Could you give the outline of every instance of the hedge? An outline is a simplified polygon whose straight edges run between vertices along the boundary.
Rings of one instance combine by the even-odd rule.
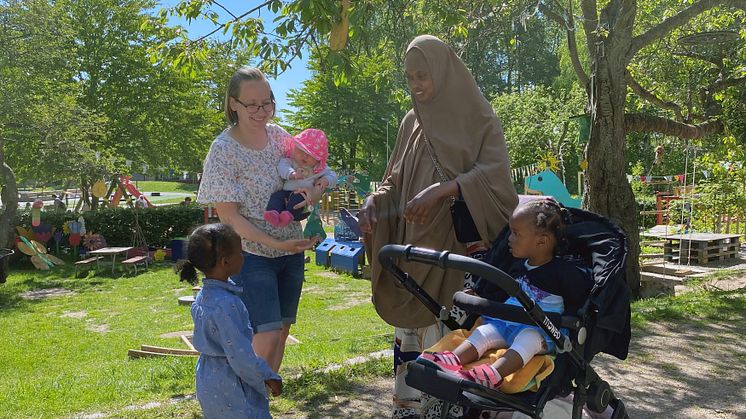
[[[86,231],[101,234],[109,246],[132,246],[135,221],[135,210],[137,213],[140,227],[148,245],[156,247],[170,247],[171,240],[177,237],[184,237],[194,228],[203,223],[203,208],[196,205],[187,206],[177,205],[171,205],[145,209],[117,208],[111,208],[85,212],[82,215],[85,221]],[[41,211],[41,222],[50,224],[60,229],[66,221],[76,220],[81,215],[71,212]],[[19,210],[15,225],[19,225],[27,229],[31,228],[31,215],[29,210]]]

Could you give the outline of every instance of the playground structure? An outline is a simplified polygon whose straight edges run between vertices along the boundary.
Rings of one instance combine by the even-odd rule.
[[[378,187],[376,183],[372,182],[370,176],[364,172],[348,175],[343,175],[338,178],[336,187],[322,196],[318,213],[319,218],[323,220],[327,223],[332,223],[338,212],[341,208],[345,208],[354,213],[359,210],[366,196]]]
[[[111,181],[108,190],[103,196],[99,195],[94,192],[94,195],[103,198],[109,207],[118,207],[123,197],[128,206],[132,207],[136,206],[134,200],[137,200],[141,195],[149,208],[155,207],[147,198],[147,197],[138,190],[135,185],[130,182],[130,176],[115,175]]]
[[[645,184],[652,185],[665,185],[664,190],[655,191],[656,203],[655,210],[640,211],[640,217],[655,216],[656,226],[640,233],[640,243],[643,250],[640,256],[641,278],[641,296],[646,297],[662,294],[675,294],[685,287],[691,279],[705,275],[708,269],[703,266],[715,261],[726,263],[737,263],[740,247],[740,238],[746,231],[738,233],[741,229],[741,220],[730,216],[717,215],[717,222],[713,232],[695,232],[693,226],[695,199],[699,197],[696,184],[697,176],[696,162],[690,170],[690,160],[695,163],[698,148],[689,146],[687,150],[685,169],[684,174],[661,176],[650,176],[651,169],[646,176],[628,176],[628,180],[636,179]],[[656,165],[660,162],[664,150],[659,145],[656,149]],[[728,234],[732,225],[735,225],[735,234]],[[721,234],[721,224],[725,225],[725,234]],[[661,252],[648,252],[652,248],[658,248]],[[708,176],[707,172],[702,171],[703,176]]]
[[[546,169],[538,173],[531,175],[525,177],[524,182],[526,194],[535,195],[543,195],[552,197],[566,207],[580,208],[581,204],[581,200],[577,198],[572,197],[566,187],[555,173],[548,169]]]

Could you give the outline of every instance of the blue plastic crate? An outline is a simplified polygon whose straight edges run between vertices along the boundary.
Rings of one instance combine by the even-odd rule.
[[[330,257],[330,253],[336,245],[335,239],[327,238],[317,245],[315,249],[315,259],[316,265],[320,266],[329,267],[331,262]]]
[[[358,276],[360,273],[360,267],[364,260],[364,246],[362,242],[357,241],[351,242],[344,241],[339,241],[331,251],[331,268],[350,273],[354,276]]]

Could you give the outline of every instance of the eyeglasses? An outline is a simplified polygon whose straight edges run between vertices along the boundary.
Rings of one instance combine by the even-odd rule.
[[[234,100],[244,107],[250,114],[256,114],[261,108],[268,114],[273,112],[273,109],[275,105],[274,102],[266,103],[268,104],[259,105],[249,104],[245,104],[235,97]]]

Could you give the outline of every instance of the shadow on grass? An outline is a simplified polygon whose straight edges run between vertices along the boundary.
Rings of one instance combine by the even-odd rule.
[[[742,385],[746,381],[745,354],[742,337],[746,334],[746,288],[729,291],[707,290],[703,288],[682,295],[645,299],[633,303],[633,333],[630,348],[630,358],[621,363],[608,357],[602,357],[598,372],[611,383],[618,395],[634,402],[630,407],[630,416],[642,418],[677,417],[721,417],[718,412],[730,417],[745,417],[746,411],[743,404],[746,388]]]
[[[389,359],[383,358],[329,372],[306,371],[297,378],[286,380],[282,398],[293,402],[295,406],[289,411],[279,413],[283,417],[325,418],[334,417],[380,417],[382,413],[390,409],[391,403],[390,397],[381,397],[381,390],[370,383],[381,377],[391,377],[391,363]],[[386,396],[391,396],[389,391]],[[393,377],[391,383],[393,389]]]
[[[693,323],[706,323],[731,319],[741,317],[746,310],[746,289],[738,289],[731,291],[712,291],[700,290],[677,296],[660,297],[641,300],[634,303],[632,311],[632,326],[638,328],[645,329],[648,322],[683,320]]]
[[[628,360],[622,363],[605,356],[598,369],[601,375],[611,383],[618,396],[635,401],[630,406],[630,416],[638,418],[679,417],[685,418],[699,417],[741,417],[746,413],[743,403],[746,391],[743,385],[746,380],[746,370],[743,366],[746,354],[743,348],[743,337],[746,332],[746,323],[742,315],[726,320],[688,321],[679,316],[680,312],[675,309],[659,313],[670,317],[671,312],[676,313],[674,320],[651,322],[648,328],[634,331]],[[724,313],[734,313],[742,309],[744,301],[735,302],[723,297],[724,303],[719,305]]]
[[[110,287],[114,285],[110,281],[135,276],[131,272],[119,269],[112,276],[111,265],[103,265],[97,270],[94,266],[87,270],[78,269],[77,276],[73,264],[68,261],[66,265],[58,266],[48,271],[37,270],[28,260],[22,260],[12,265],[10,275],[6,283],[0,285],[0,309],[6,312],[12,310],[22,310],[45,299],[44,290],[60,289],[72,293],[82,293],[100,290],[103,287]],[[37,299],[27,295],[24,299],[23,294],[35,291],[42,291]],[[156,265],[149,268],[151,270],[172,269],[169,267]],[[140,274],[146,271],[140,270]]]

